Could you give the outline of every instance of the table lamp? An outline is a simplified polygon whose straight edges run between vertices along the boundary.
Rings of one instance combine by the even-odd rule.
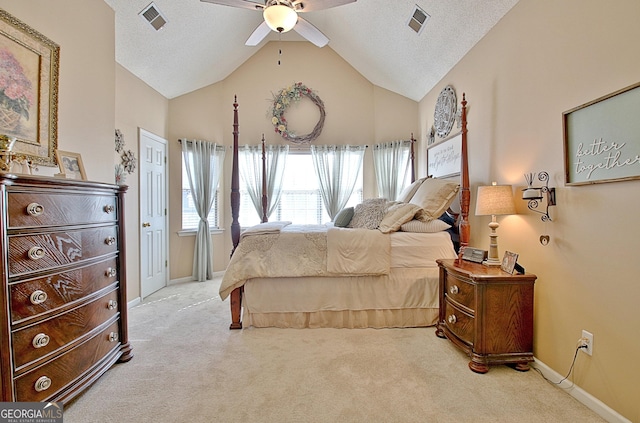
[[[487,260],[483,264],[490,266],[501,266],[501,261],[498,255],[497,229],[500,225],[496,220],[497,215],[516,214],[513,198],[512,189],[512,185],[498,185],[494,182],[489,186],[479,186],[477,191],[476,206],[475,214],[479,216],[484,215],[492,215],[492,221],[488,224],[491,229],[490,238],[490,246]]]

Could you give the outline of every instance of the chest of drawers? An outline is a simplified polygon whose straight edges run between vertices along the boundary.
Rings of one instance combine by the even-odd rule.
[[[440,305],[436,335],[448,339],[470,356],[469,368],[476,373],[487,373],[491,364],[499,364],[514,363],[517,370],[525,371],[529,369],[528,363],[533,361],[533,310],[535,274],[510,274],[497,267],[488,267],[481,264],[454,260],[437,260],[440,270],[439,295]]]
[[[84,181],[0,174],[0,235],[2,259],[0,263],[2,286],[0,293],[0,377],[2,384],[1,401],[44,401],[67,402],[80,393],[115,363],[129,361],[133,355],[128,341],[127,320],[124,227],[123,216],[125,187]]]

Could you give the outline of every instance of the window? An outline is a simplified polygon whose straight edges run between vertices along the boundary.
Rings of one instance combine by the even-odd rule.
[[[184,159],[182,159],[182,230],[197,230],[200,219],[196,210],[191,191],[188,178]],[[219,195],[219,190],[217,190],[213,205],[209,213],[208,219],[210,228],[215,228],[219,227],[219,217],[218,213]]]
[[[296,224],[322,224],[330,220],[323,203],[314,169],[311,153],[303,153],[289,152],[287,159],[284,173],[282,194],[277,208],[269,218],[272,221],[290,221]],[[242,186],[240,190],[241,198],[239,221],[242,227],[246,227],[258,224],[261,220],[253,205],[246,189]],[[347,206],[354,206],[362,202],[363,194],[363,188],[362,167],[361,167],[355,187]]]

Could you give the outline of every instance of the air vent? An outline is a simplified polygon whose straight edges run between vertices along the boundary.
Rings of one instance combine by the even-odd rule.
[[[412,29],[419,35],[422,31],[427,21],[431,16],[428,14],[418,6],[416,4],[414,12],[408,21],[408,26]]]
[[[154,3],[152,2],[139,13],[140,16],[153,27],[156,31],[162,29],[167,22],[167,20]]]

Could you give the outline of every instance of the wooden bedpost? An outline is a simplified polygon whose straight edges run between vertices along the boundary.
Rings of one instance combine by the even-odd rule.
[[[415,160],[414,145],[416,141],[413,134],[412,132],[410,142],[411,142],[410,149],[410,154],[411,174],[411,183],[415,182],[415,176],[416,178],[415,171]]]
[[[462,134],[462,140],[461,153],[462,157],[461,172],[461,184],[460,197],[461,213],[459,223],[459,228],[460,246],[458,254],[458,261],[461,261],[465,248],[469,245],[470,233],[470,226],[468,218],[470,203],[470,193],[469,182],[468,165],[467,132],[466,102],[465,92],[463,94],[461,114]]]
[[[264,134],[262,136],[262,187],[261,185],[262,191],[262,197],[261,195],[262,203],[262,223],[268,222],[268,209],[267,186],[266,158],[266,150]]]
[[[238,127],[238,109],[237,96],[234,96],[233,145],[232,178],[231,179],[231,194],[230,198],[232,218],[231,231],[233,246],[231,253],[231,257],[240,241],[240,225],[238,220],[239,216],[240,201],[239,182],[238,153],[238,138],[239,134]],[[231,292],[230,299],[232,322],[229,329],[241,329],[242,325],[241,320],[242,288],[237,288]]]

